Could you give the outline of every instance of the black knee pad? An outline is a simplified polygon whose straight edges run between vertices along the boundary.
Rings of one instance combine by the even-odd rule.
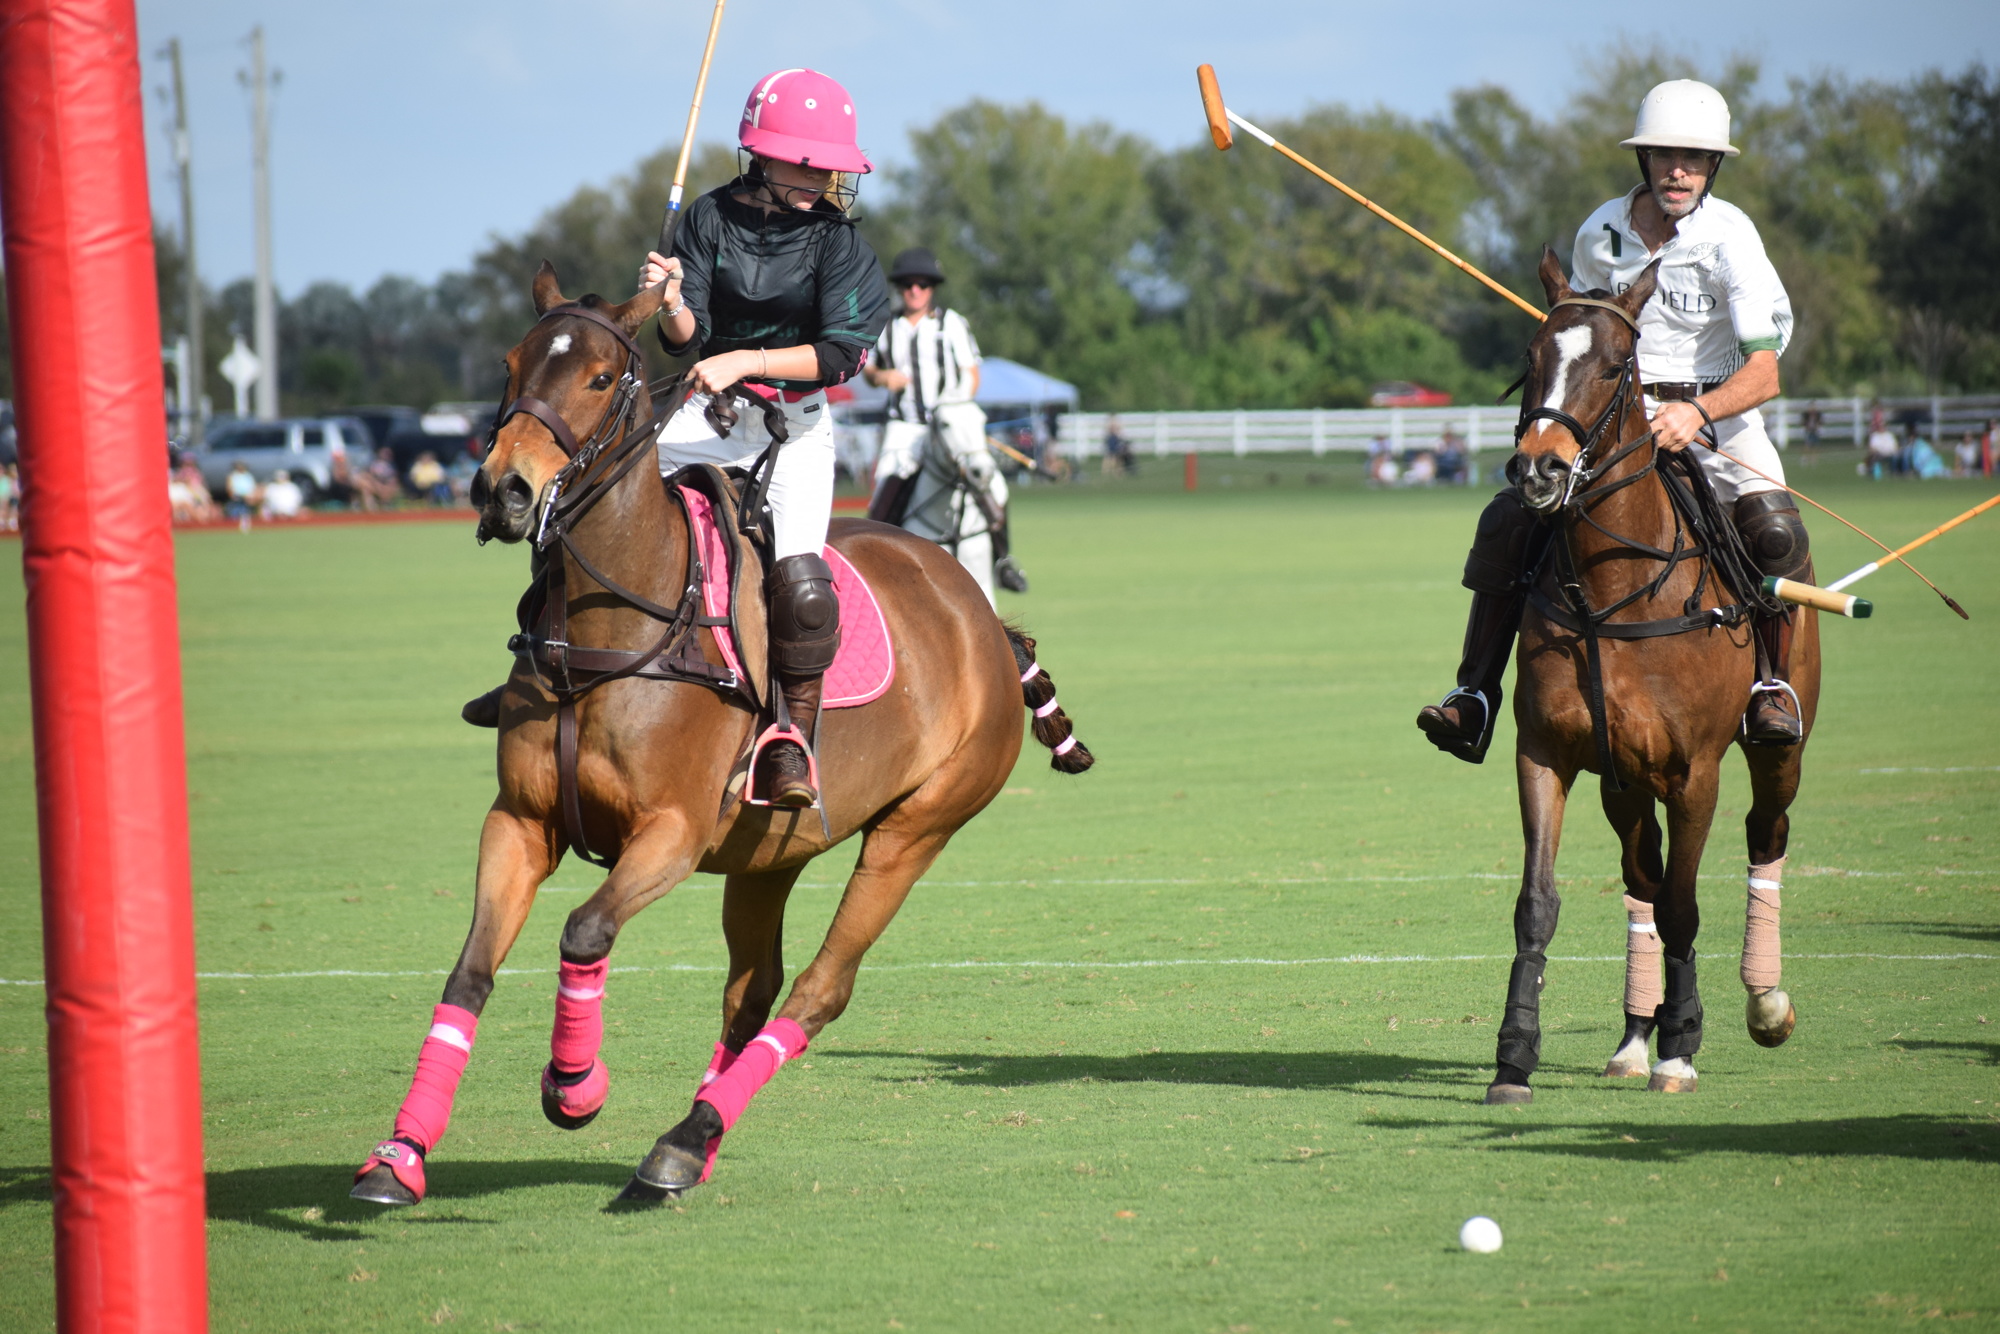
[[[1777,491],[1758,494],[1740,499],[1735,506],[1734,520],[1760,573],[1795,579],[1803,575],[1809,563],[1809,536],[1797,507],[1788,492]]]
[[[1461,580],[1464,586],[1474,591],[1504,595],[1514,592],[1527,558],[1530,540],[1540,519],[1524,504],[1515,490],[1510,488],[1496,494],[1481,514]]]
[[[832,664],[840,643],[840,610],[831,568],[819,554],[803,554],[778,559],[764,584],[768,604],[773,663],[782,677],[811,677],[824,673]]]

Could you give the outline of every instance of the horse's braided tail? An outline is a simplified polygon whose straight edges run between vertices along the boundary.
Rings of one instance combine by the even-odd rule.
[[[1014,626],[1008,625],[1005,630],[1020,675],[1024,704],[1032,713],[1032,727],[1035,738],[1052,752],[1051,768],[1064,773],[1079,773],[1094,765],[1094,757],[1075,735],[1072,721],[1057,702],[1055,685],[1049,673],[1038,664],[1035,657],[1036,641]]]

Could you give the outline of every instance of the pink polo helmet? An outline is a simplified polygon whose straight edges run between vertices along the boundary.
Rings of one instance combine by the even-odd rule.
[[[871,173],[873,165],[858,147],[856,121],[852,99],[842,85],[827,75],[810,69],[794,68],[774,72],[759,81],[747,99],[739,129],[739,144],[748,151],[768,158],[847,173]]]

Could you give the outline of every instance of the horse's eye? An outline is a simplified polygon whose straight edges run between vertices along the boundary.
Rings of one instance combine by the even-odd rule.
[[[1623,373],[1623,368],[1618,366],[1608,367],[1600,376],[1600,379],[1607,382],[1617,380]]]
[[[614,378],[610,372],[598,374],[591,382],[593,388],[600,390],[607,388],[612,384]]]

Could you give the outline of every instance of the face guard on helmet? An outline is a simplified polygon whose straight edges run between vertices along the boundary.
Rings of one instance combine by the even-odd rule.
[[[856,177],[872,172],[872,164],[858,147],[857,124],[852,98],[841,84],[822,73],[801,67],[774,72],[759,81],[747,99],[739,126],[739,146],[751,159],[742,174],[756,187],[770,189],[776,203],[793,203],[783,196],[797,192],[773,185],[762,167],[762,160],[780,161],[835,173],[824,195],[844,212],[853,207]]]
[[[1730,114],[1726,101],[1716,89],[1700,81],[1683,79],[1663,82],[1649,91],[1639,107],[1633,135],[1619,144],[1635,150],[1642,179],[1651,187],[1650,149],[1675,148],[1707,153],[1710,164],[1702,200],[1711,192],[1723,156],[1737,156],[1741,150],[1729,142]]]

